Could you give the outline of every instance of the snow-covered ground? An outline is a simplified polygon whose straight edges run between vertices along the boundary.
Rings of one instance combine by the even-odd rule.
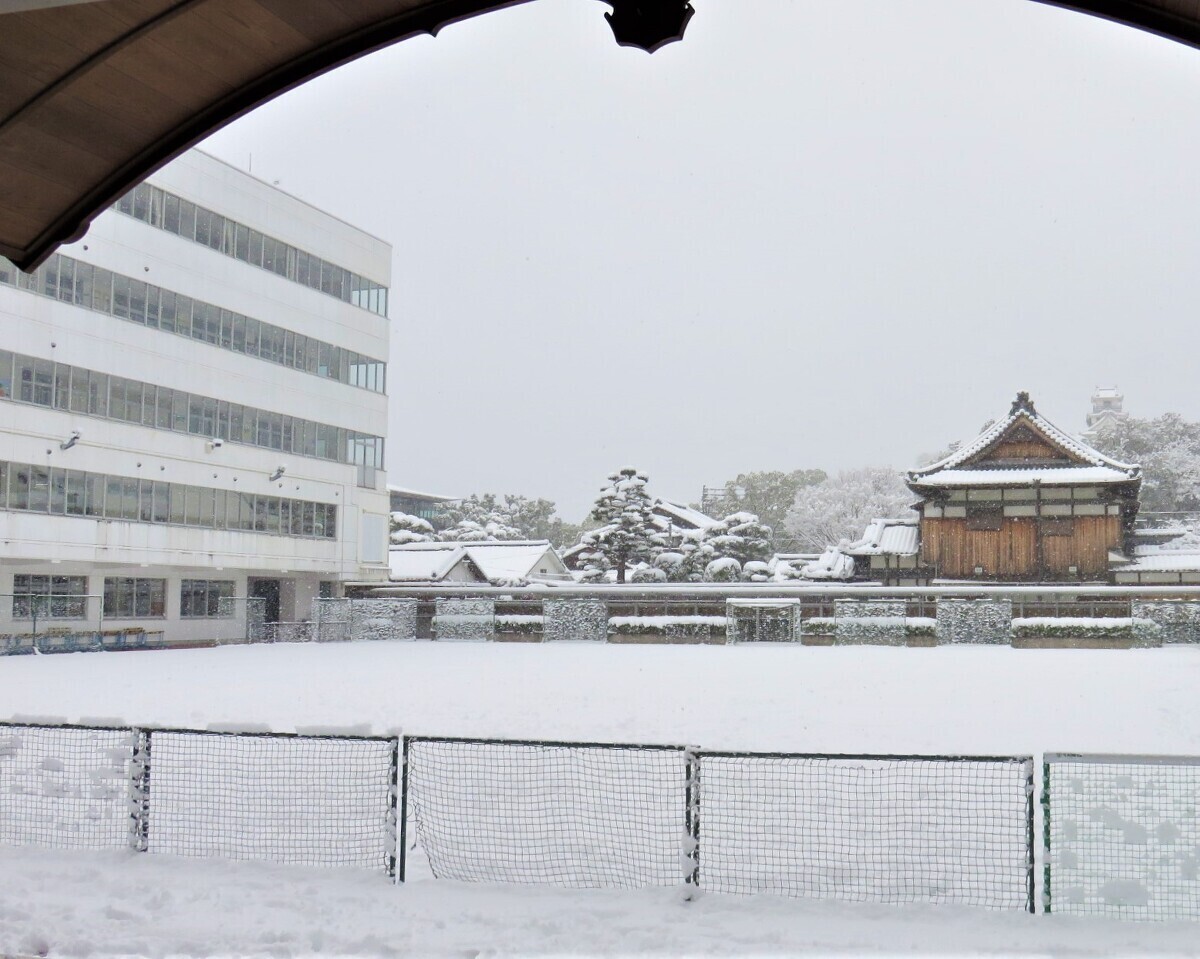
[[[1003,647],[938,648],[440,643],[354,643],[0,658],[0,719],[56,718],[68,721],[303,730],[331,726],[417,734],[692,744],[709,748],[828,752],[1025,754],[1058,751],[1200,754],[1200,649],[1177,647],[1137,650],[1020,650]],[[395,889],[379,874],[151,856],[0,848],[0,951],[28,954],[495,955],[1064,954],[1200,954],[1200,924],[1144,924],[944,907],[891,907],[708,895],[683,903],[675,891],[586,892],[419,881]]]

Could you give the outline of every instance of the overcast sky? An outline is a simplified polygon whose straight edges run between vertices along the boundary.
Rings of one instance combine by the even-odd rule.
[[[914,465],[918,454],[973,435],[1023,388],[1060,427],[1082,430],[1093,386],[1118,384],[1134,416],[1174,410],[1200,420],[1200,269],[1200,51],[1120,26],[1025,0],[699,0],[685,40],[651,55],[614,45],[600,2],[539,0],[399,44],[297,89],[213,136],[204,148],[266,179],[394,244],[388,481],[444,493],[515,492],[554,499],[565,519],[580,520],[607,472],[630,463],[650,473],[652,491],[686,501],[744,470]]]

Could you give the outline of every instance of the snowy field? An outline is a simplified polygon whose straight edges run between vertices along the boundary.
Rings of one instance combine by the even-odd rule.
[[[815,752],[1026,754],[1053,751],[1200,754],[1200,649],[1035,650],[983,647],[612,646],[584,644],[356,643],[0,658],[0,718],[302,731],[337,727],[356,732],[689,744],[707,748]],[[0,953],[64,955],[590,955],[1100,955],[1200,954],[1200,923],[1156,924],[991,912],[951,906],[888,907],[708,894],[686,903],[675,890],[575,891],[417,881],[396,889],[378,874],[253,863],[29,849],[0,849]]]

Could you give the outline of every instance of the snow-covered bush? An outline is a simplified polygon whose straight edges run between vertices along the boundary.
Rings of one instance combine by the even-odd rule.
[[[772,579],[770,568],[766,562],[758,561],[746,562],[742,569],[740,577],[742,581],[749,582],[768,582]]]
[[[741,573],[741,564],[735,559],[731,557],[724,557],[709,562],[704,568],[704,582],[723,583],[737,582]]]
[[[673,582],[679,582],[684,580],[686,575],[685,557],[683,553],[675,551],[665,551],[656,556],[652,565],[663,572],[667,580]]]
[[[665,571],[654,566],[644,566],[637,569],[631,574],[630,581],[634,583],[664,583],[669,580]]]
[[[724,632],[727,622],[726,616],[681,615],[675,616],[666,615],[662,616],[612,616],[608,621],[610,632],[628,635],[658,635],[665,636],[681,628],[690,630],[707,629],[716,632]]]
[[[516,635],[534,635],[543,633],[544,623],[544,616],[534,614],[504,614],[495,616],[495,629],[497,634]]]
[[[1147,639],[1156,632],[1156,627],[1148,620],[1139,622],[1133,618],[1067,617],[1028,617],[1012,619],[1013,635],[1019,638],[1082,638]]]

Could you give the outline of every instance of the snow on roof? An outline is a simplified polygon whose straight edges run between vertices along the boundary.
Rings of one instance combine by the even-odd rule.
[[[716,525],[721,522],[699,511],[659,497],[655,502],[653,510],[664,513],[675,523],[694,529],[706,529]]]
[[[434,494],[415,490],[389,484],[386,488],[388,493],[396,493],[405,496],[439,502],[445,502],[456,501],[463,497]]]
[[[919,551],[919,518],[914,516],[899,518],[875,518],[864,532],[863,537],[849,546],[845,551],[850,556],[887,554],[914,555]]]
[[[1185,530],[1181,535],[1165,543],[1136,545],[1134,549],[1134,560],[1124,569],[1136,571],[1200,571],[1200,533]]]
[[[946,469],[932,476],[916,476],[910,474],[909,485],[920,487],[1029,485],[1035,480],[1046,486],[1127,482],[1138,477],[1136,466],[1133,473],[1105,466],[1088,466],[1084,467],[1026,467],[982,469]]]
[[[389,549],[389,562],[392,580],[423,580],[436,581],[443,576],[465,555],[489,582],[506,582],[529,579],[565,578],[566,570],[549,540],[507,541],[485,542],[467,541],[423,542],[394,545]],[[553,558],[547,563],[550,573],[543,573],[536,569],[548,554]]]
[[[1149,554],[1142,554],[1140,549],[1139,554],[1128,566],[1123,567],[1122,571],[1146,572],[1163,571],[1200,571],[1200,552],[1161,551]]]
[[[439,582],[461,561],[468,558],[464,550],[451,544],[439,544],[416,543],[390,547],[388,558],[389,562],[389,580],[396,582]],[[445,546],[451,548],[443,549],[422,549],[429,546],[438,547]]]
[[[969,470],[956,469],[983,453],[1015,424],[1022,421],[1071,456],[1083,462],[1087,466],[1106,470],[1090,479],[1056,480],[1052,482],[1110,482],[1137,479],[1140,475],[1140,466],[1118,462],[1063,431],[1038,414],[1027,393],[1019,393],[1007,417],[997,421],[972,440],[937,462],[909,471],[908,478],[911,485],[952,485],[1029,483],[1034,477],[1051,483],[1049,476],[1081,467],[996,468]],[[1022,479],[992,480],[998,474],[1005,475],[1011,473],[1023,473]],[[946,473],[952,474],[953,482],[947,483]]]
[[[460,544],[483,571],[489,581],[506,581],[555,576],[566,577],[566,570],[553,547],[548,540],[536,541],[518,541],[476,542]],[[548,555],[553,558],[546,564],[550,573],[540,573],[537,568]]]

